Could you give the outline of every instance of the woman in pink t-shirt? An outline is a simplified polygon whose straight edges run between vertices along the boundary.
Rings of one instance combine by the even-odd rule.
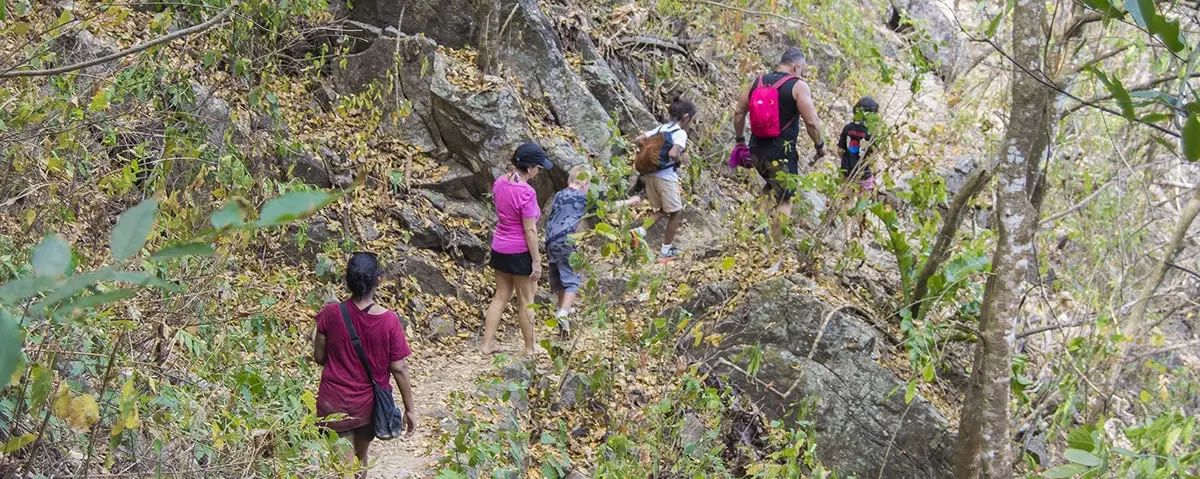
[[[536,192],[528,182],[542,170],[552,169],[552,164],[541,147],[531,142],[519,146],[512,159],[513,169],[495,180],[492,192],[498,219],[491,246],[490,266],[494,269],[496,281],[495,294],[485,314],[485,328],[481,352],[486,355],[502,350],[495,343],[495,337],[504,308],[516,291],[518,299],[518,317],[527,355],[534,354],[533,312],[529,307],[533,301],[541,271],[541,256],[538,247],[537,223],[540,213]]]
[[[348,263],[345,278],[352,297],[345,301],[350,321],[358,335],[373,376],[368,378],[366,368],[355,350],[338,303],[327,304],[318,315],[313,338],[313,360],[323,366],[316,404],[318,418],[340,413],[346,415],[343,420],[320,424],[350,440],[361,470],[358,477],[365,478],[368,448],[375,435],[373,419],[374,392],[371,380],[385,389],[391,389],[391,380],[395,380],[403,400],[405,427],[410,436],[416,427],[416,415],[406,358],[412,354],[397,314],[376,304],[373,297],[379,278],[379,263],[373,253],[360,252],[352,255]]]

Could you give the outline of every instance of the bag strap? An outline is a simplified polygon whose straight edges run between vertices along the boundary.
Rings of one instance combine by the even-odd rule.
[[[364,350],[360,339],[352,323],[349,313],[347,302],[340,303],[340,311],[353,346],[367,373],[372,386],[376,386],[373,373]]]

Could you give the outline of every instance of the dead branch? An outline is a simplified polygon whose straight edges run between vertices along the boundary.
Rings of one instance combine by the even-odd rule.
[[[729,10],[738,11],[747,14],[765,16],[785,21],[797,23],[803,26],[807,26],[808,22],[794,17],[790,17],[770,12],[750,9],[728,5],[719,2],[708,0],[692,0],[696,3],[707,5]]]
[[[155,46],[207,30],[223,21],[230,16],[236,5],[232,4],[208,21],[147,42],[142,43],[115,53],[94,59],[56,68],[40,70],[20,70],[0,73],[0,78],[51,76],[70,72],[109,62],[144,51]]]
[[[641,46],[667,50],[674,51],[683,55],[689,55],[689,51],[677,43],[650,36],[627,36],[619,39],[618,44],[625,48],[633,46]]]

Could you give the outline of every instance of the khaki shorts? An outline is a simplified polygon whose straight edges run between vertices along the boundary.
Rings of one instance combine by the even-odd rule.
[[[642,177],[645,184],[645,190],[647,200],[653,209],[662,211],[669,214],[683,210],[683,204],[681,194],[680,185],[678,181],[669,181],[653,175],[643,175]]]

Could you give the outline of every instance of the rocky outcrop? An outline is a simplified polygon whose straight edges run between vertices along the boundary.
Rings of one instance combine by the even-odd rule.
[[[892,29],[902,34],[910,34],[914,23],[928,35],[929,41],[922,41],[917,45],[925,57],[937,64],[936,71],[948,85],[969,64],[970,58],[968,43],[964,41],[950,4],[925,0],[893,0],[886,24]]]
[[[608,62],[597,50],[593,42],[587,34],[579,33],[575,44],[582,53],[584,63],[581,67],[582,77],[589,91],[609,114],[616,117],[618,126],[623,133],[632,134],[648,129],[656,123],[656,119],[647,109],[637,93],[629,91],[617,76]]]
[[[572,131],[586,153],[606,162],[610,155],[611,132],[607,125],[609,117],[602,106],[590,93],[583,82],[567,63],[553,25],[542,11],[536,0],[502,0],[500,6],[506,27],[501,34],[499,49],[500,60],[510,76],[521,79],[526,98],[542,98],[555,123]],[[354,3],[350,18],[382,27],[400,25],[402,32],[411,35],[421,34],[439,44],[452,48],[461,48],[470,44],[475,37],[475,25],[472,19],[475,6],[473,0],[420,0],[400,3],[375,0]],[[449,16],[445,12],[457,12]]]
[[[951,453],[953,439],[944,417],[927,400],[917,395],[909,405],[904,402],[904,381],[875,361],[883,342],[879,334],[863,320],[837,312],[814,296],[815,284],[802,277],[773,279],[749,288],[733,311],[716,324],[715,332],[725,336],[718,347],[696,352],[745,366],[745,353],[757,344],[762,350],[762,366],[756,380],[718,360],[714,367],[742,392],[752,395],[765,413],[775,419],[795,421],[793,406],[811,398],[814,406],[807,419],[815,422],[819,460],[842,473],[870,477],[905,478],[952,478]],[[700,288],[696,297],[685,309],[699,315],[730,298],[734,290],[727,285]]]

